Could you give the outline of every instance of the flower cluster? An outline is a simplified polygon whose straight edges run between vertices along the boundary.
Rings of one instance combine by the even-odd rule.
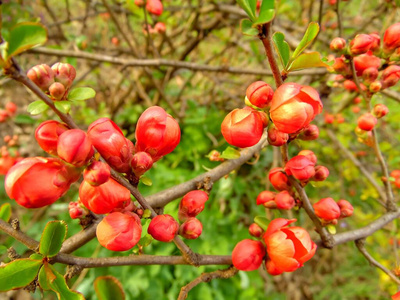
[[[12,102],[7,102],[4,108],[5,109],[0,109],[0,123],[7,121],[7,120],[15,115],[17,108],[16,104]]]
[[[10,168],[22,159],[20,156],[19,149],[19,139],[17,135],[15,135],[12,137],[8,135],[7,134],[4,138],[4,142],[6,145],[1,147],[0,150],[0,175],[6,175]]]

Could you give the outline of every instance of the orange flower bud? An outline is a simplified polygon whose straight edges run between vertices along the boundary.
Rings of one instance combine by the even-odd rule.
[[[203,191],[199,190],[195,190],[187,193],[182,199],[179,206],[178,216],[179,220],[183,221],[190,217],[194,217],[198,215],[199,213],[203,211],[205,203],[208,199],[209,198],[207,193]]]
[[[340,209],[340,218],[343,218],[352,216],[353,214],[354,209],[350,202],[349,202],[346,200],[342,199],[337,202],[337,203]]]
[[[318,126],[313,124],[309,124],[309,125],[305,127],[298,137],[300,139],[306,141],[316,140],[319,136],[319,130]]]
[[[267,259],[265,266],[267,271],[270,275],[275,276],[279,275],[283,273],[283,271],[279,270],[273,262],[269,259]]]
[[[346,42],[343,38],[337,37],[333,39],[330,44],[330,49],[334,51],[339,51],[343,50],[346,46]]]
[[[167,214],[163,215],[159,215],[153,218],[150,223],[148,229],[148,233],[155,239],[162,242],[170,242],[174,239],[178,232],[179,228],[179,223],[170,215]]]
[[[158,33],[160,34],[165,33],[166,29],[166,27],[165,23],[161,22],[157,22],[154,26],[154,30]]]
[[[89,212],[88,209],[78,202],[70,202],[68,207],[70,216],[73,219],[84,218],[87,214],[88,216]]]
[[[108,181],[110,177],[110,172],[111,170],[109,165],[100,161],[93,161],[84,171],[83,176],[85,181],[91,185],[96,186],[98,186]]]
[[[391,25],[391,26],[387,28],[384,34],[383,41],[383,48],[386,53],[390,53],[391,52],[395,49],[399,47],[400,47],[400,38],[399,40],[400,32],[400,23],[396,23]]]
[[[377,119],[370,113],[366,113],[359,117],[357,123],[358,121],[358,127],[362,130],[366,131],[370,131],[374,128],[377,123]]]
[[[380,58],[375,56],[370,52],[368,52],[368,53],[360,55],[354,58],[354,65],[356,70],[357,76],[361,76],[366,69],[370,68],[377,69],[379,68],[381,63],[381,59]]]
[[[376,104],[373,109],[373,112],[372,112],[375,117],[378,118],[378,119],[383,117],[389,113],[389,111],[388,107],[383,104]]]
[[[339,218],[340,216],[340,209],[337,203],[331,198],[325,198],[320,200],[316,203],[313,206],[315,213],[318,217],[324,220],[329,221],[335,220]]]
[[[363,71],[362,76],[363,79],[365,84],[371,83],[375,81],[378,78],[379,72],[377,68],[371,67],[372,68],[368,68]]]
[[[386,68],[383,72],[381,77],[383,82],[383,85],[385,88],[393,86],[397,84],[397,83],[400,79],[400,66],[394,65],[390,65],[390,66]]]
[[[272,221],[269,225],[266,232],[263,237],[264,241],[266,245],[269,258],[273,264],[276,273],[283,272],[292,272],[301,267],[302,267],[305,262],[312,258],[315,253],[317,246],[311,239],[307,231],[300,227],[286,227],[291,223],[295,222],[297,219],[290,220],[279,218]]]
[[[316,165],[305,156],[301,155],[298,155],[289,160],[285,166],[285,171],[288,176],[292,175],[294,177],[300,181],[307,181],[312,177],[315,175],[314,165]]]
[[[54,81],[54,73],[52,69],[47,65],[45,64],[41,64],[43,65],[37,65],[30,69],[27,73],[27,77],[37,85],[41,90],[46,91],[47,91],[49,87]]]
[[[275,189],[279,191],[288,190],[290,189],[291,185],[287,176],[284,172],[283,168],[277,167],[279,168],[274,168],[270,170],[269,175],[269,180]]]
[[[313,181],[322,181],[326,180],[326,179],[329,175],[329,170],[324,166],[316,166],[315,169],[315,173],[313,177],[310,179]]]
[[[153,106],[144,111],[137,122],[135,135],[136,137],[136,151],[139,152],[143,151],[149,153],[152,157],[154,162],[173,151],[179,143],[181,135],[179,125],[173,117],[166,113],[164,109],[157,106]]]
[[[139,218],[136,214],[129,212],[113,212],[105,217],[98,225],[96,231],[97,239],[101,245],[109,250],[116,251],[126,251],[134,247],[139,241],[141,237],[142,229],[141,223]]]
[[[376,93],[380,91],[382,88],[382,83],[378,81],[375,81],[371,83],[369,87],[369,91],[372,93]]]
[[[17,109],[17,107],[15,103],[11,102],[7,102],[5,106],[5,110],[7,111],[10,116],[13,116],[15,113]]]
[[[258,81],[253,83],[248,87],[246,91],[246,95],[249,101],[255,106],[261,108],[265,108],[269,106],[272,99],[274,93],[273,90],[270,85],[262,81]]]
[[[43,150],[52,155],[57,155],[57,146],[58,140],[60,135],[69,129],[66,124],[53,120],[49,120],[40,124],[37,128],[35,132],[35,137],[39,145]]]
[[[66,90],[64,86],[64,85],[59,82],[54,82],[49,88],[49,92],[53,99],[56,100],[62,100],[63,96],[64,97]]]
[[[249,234],[253,236],[253,237],[257,237],[257,238],[261,237],[264,231],[258,224],[254,223],[252,223],[249,227]]]
[[[11,199],[15,199],[18,204],[27,208],[39,208],[53,203],[68,191],[70,185],[78,179],[80,175],[76,170],[65,165],[59,159],[53,158],[31,157],[22,160],[16,164],[9,170],[5,179],[5,188],[8,195]]]
[[[270,116],[277,129],[285,133],[295,133],[303,129],[313,120],[315,116],[321,112],[323,106],[317,91],[313,88],[308,86],[303,86],[296,83],[285,83],[278,88],[275,92],[271,103]]]
[[[265,204],[270,202],[274,202],[274,201],[276,194],[276,193],[269,191],[261,191],[257,197],[256,202],[257,205],[265,205]]]
[[[57,153],[60,158],[69,163],[77,167],[81,167],[87,164],[89,160],[93,157],[94,151],[93,147],[88,137],[85,132],[79,129],[72,129],[64,132],[59,136],[57,146]]]
[[[350,50],[354,56],[355,55],[356,55],[365,53],[370,50],[375,41],[375,39],[369,35],[367,34],[358,34],[350,43]]]
[[[276,207],[277,209],[288,210],[292,209],[295,205],[295,201],[293,197],[290,195],[288,191],[282,191],[276,195],[275,198]]]
[[[187,239],[196,239],[201,235],[203,227],[201,222],[197,219],[193,217],[188,219],[180,226],[179,230],[179,234],[183,237]]]
[[[333,71],[337,73],[349,74],[351,71],[349,66],[346,62],[344,57],[342,56],[343,57],[335,58],[334,63],[331,68],[332,68]]]
[[[244,271],[252,271],[257,269],[261,266],[263,259],[265,255],[265,247],[260,241],[256,241],[248,239],[246,239],[239,242],[235,247],[232,253],[232,262],[235,267],[239,270]]]
[[[139,177],[149,170],[152,166],[153,164],[153,160],[149,153],[143,152],[138,152],[132,156],[131,165],[133,171],[137,177]]]
[[[353,81],[349,80],[345,80],[343,84],[343,87],[350,92],[357,91],[358,91],[358,89],[356,85]]]
[[[79,196],[82,203],[90,210],[97,214],[104,214],[109,213],[114,209],[123,207],[130,202],[130,194],[129,190],[118,183],[114,179],[110,178],[109,180],[102,184],[98,186],[93,186],[84,180],[81,184],[79,190]]]
[[[268,131],[268,141],[270,145],[274,146],[279,147],[285,144],[286,144],[289,139],[289,135],[278,130],[274,124],[273,123],[269,126]]]
[[[149,13],[153,14],[158,16],[162,14],[163,10],[163,6],[160,0],[147,0],[146,8]]]
[[[232,145],[241,148],[250,147],[258,143],[261,138],[263,131],[264,125],[262,116],[255,110],[249,107],[246,107],[242,109],[236,109],[231,112],[226,116],[221,125],[221,130],[222,134],[227,142]]]
[[[309,150],[302,150],[297,154],[300,155],[307,157],[314,165],[315,165],[317,161],[317,157],[314,153],[313,151]]]
[[[55,81],[60,83],[66,88],[64,89],[69,89],[73,82],[76,76],[76,72],[75,68],[71,65],[67,63],[62,63],[58,62],[51,67],[54,73],[54,77]]]
[[[8,156],[4,156],[0,157],[0,175],[6,175],[8,171],[9,171],[11,167],[17,163],[17,159],[11,156],[7,155]]]

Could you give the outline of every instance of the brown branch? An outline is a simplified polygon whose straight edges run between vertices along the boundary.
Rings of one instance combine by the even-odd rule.
[[[39,242],[26,235],[26,234],[19,230],[15,230],[10,224],[0,219],[0,228],[1,230],[20,242],[26,246],[30,249],[36,252],[39,246]]]
[[[198,277],[194,280],[192,281],[188,284],[182,287],[178,297],[178,300],[182,300],[187,299],[188,294],[192,289],[198,285],[203,282],[209,282],[213,279],[219,278],[226,279],[235,276],[238,272],[239,271],[233,266],[229,268],[224,270],[218,270],[213,272],[207,273],[203,273]]]
[[[161,66],[172,67],[196,71],[213,72],[237,74],[242,75],[255,75],[272,76],[272,72],[267,70],[246,69],[240,67],[218,66],[212,66],[183,61],[160,59],[128,59],[106,55],[92,53],[81,51],[75,51],[52,49],[40,47],[32,49],[28,52],[49,55],[80,58],[90,60],[109,63],[119,65],[123,65],[127,67],[163,67]],[[315,75],[323,75],[328,72],[324,69],[310,69],[307,70],[291,72],[292,76]]]
[[[390,90],[386,89],[382,91],[381,90],[381,94],[382,94],[400,103],[400,94],[397,92]]]
[[[360,239],[355,241],[355,243],[358,249],[369,262],[374,266],[380,269],[385,273],[398,285],[400,285],[400,279],[390,270],[381,264],[371,256],[365,247],[365,239]]]
[[[103,218],[98,218],[100,219],[95,220],[93,224],[64,241],[64,242],[60,251],[60,252],[65,253],[71,253],[73,252],[84,245],[91,240],[96,237],[96,229],[98,224],[101,220]]]

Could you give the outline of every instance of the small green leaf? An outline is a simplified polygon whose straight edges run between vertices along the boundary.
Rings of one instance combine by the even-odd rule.
[[[290,55],[290,51],[288,43],[284,40],[285,37],[283,33],[279,32],[276,32],[272,37],[273,43],[281,63],[284,70],[286,70],[289,60]]]
[[[262,228],[262,229],[267,230],[269,224],[269,220],[264,217],[260,216],[256,216],[254,219],[254,222]]]
[[[4,204],[0,206],[0,219],[1,219],[6,222],[8,222],[11,216],[11,207],[10,203],[4,203]]]
[[[59,300],[84,300],[83,295],[77,292],[70,290],[64,278],[61,274],[57,272],[53,266],[47,263],[45,263],[41,269],[38,277],[41,288],[45,290],[51,290],[55,292]]]
[[[67,98],[71,101],[83,101],[92,98],[94,98],[96,94],[95,90],[89,87],[80,87],[78,88],[72,89],[69,93]]]
[[[44,257],[44,256],[38,253],[33,253],[29,258],[33,260],[38,260],[42,261]]]
[[[56,108],[61,112],[64,113],[69,113],[69,112],[71,108],[71,102],[67,101],[55,101],[54,103]]]
[[[248,19],[242,19],[240,24],[241,28],[242,35],[243,34],[249,36],[256,36],[258,35],[258,31],[256,28],[252,27],[253,25],[253,23]]]
[[[31,115],[37,115],[47,110],[48,108],[47,104],[44,102],[40,100],[38,100],[33,102],[28,105],[27,110]]]
[[[259,16],[254,23],[254,25],[259,25],[263,24],[268,23],[275,17],[275,10],[274,9],[270,9],[263,11],[261,14],[261,11]]]
[[[275,9],[275,0],[263,0],[261,4],[260,10],[260,14],[264,11],[266,10]]]
[[[18,24],[12,28],[9,34],[8,43],[8,54],[7,59],[31,48],[44,44],[47,40],[47,31],[45,27],[41,24],[32,22],[23,22]]]
[[[6,246],[2,245],[0,245],[0,255],[1,255],[7,252],[8,248]]]
[[[143,176],[139,178],[141,179],[140,180],[144,185],[148,186],[152,186],[152,181],[149,177]]]
[[[221,154],[220,157],[226,159],[236,159],[240,157],[240,151],[237,150],[231,147],[227,147]]]
[[[304,53],[297,57],[288,68],[288,71],[300,70],[301,69],[319,67],[329,67],[326,63],[321,60],[320,53],[318,52],[311,52],[309,53]]]
[[[6,291],[27,286],[30,283],[34,280],[43,262],[29,259],[18,259],[9,263],[4,266],[0,267],[0,291]]]
[[[300,55],[315,38],[317,35],[319,31],[319,27],[318,23],[312,22],[308,25],[308,27],[302,39],[292,55],[292,59],[294,59]]]
[[[335,226],[331,224],[326,227],[329,233],[333,235],[336,234],[337,231]]]
[[[147,234],[139,240],[138,244],[144,247],[149,246],[153,240],[153,237],[149,234]]]
[[[151,215],[151,211],[149,209],[145,209],[143,213],[142,218],[149,218]]]
[[[19,124],[35,124],[36,122],[36,120],[31,117],[32,116],[26,115],[18,114],[14,119],[14,123]]]
[[[109,299],[118,300],[123,300],[125,299],[125,295],[123,290],[122,285],[118,280],[118,279],[112,276],[102,276],[97,278],[94,282],[94,286],[97,297],[97,299],[102,300],[111,300]]]
[[[239,5],[246,13],[253,22],[256,18],[256,17],[255,13],[257,0],[237,0],[237,2]]]
[[[48,222],[42,234],[39,247],[39,252],[45,256],[50,257],[54,256],[58,253],[61,248],[62,244],[65,239],[67,231],[67,224],[63,221],[52,221]]]

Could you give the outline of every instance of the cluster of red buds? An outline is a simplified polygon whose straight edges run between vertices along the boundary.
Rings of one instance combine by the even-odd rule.
[[[258,225],[254,223],[249,227],[250,234],[259,240],[246,239],[239,242],[235,247],[232,253],[232,262],[237,269],[244,271],[250,271],[258,269],[264,261],[266,269],[270,275],[278,275],[284,272],[292,272],[303,266],[303,264],[314,256],[317,246],[311,239],[307,231],[301,227],[289,227],[290,224],[296,221],[296,219],[289,220],[281,218],[272,220],[265,231]]]
[[[27,74],[28,78],[34,82],[41,90],[50,96],[53,101],[59,101],[67,99],[68,93],[74,80],[76,76],[76,72],[75,68],[71,65],[66,63],[60,63],[58,62],[51,66],[51,67],[45,64],[37,65],[28,70]]]
[[[147,26],[147,30],[145,26],[143,29],[143,33],[146,35],[148,34],[146,33],[153,34],[161,34],[165,33],[166,29],[166,27],[165,23],[161,22],[157,22],[154,26],[154,27],[149,24]]]
[[[272,88],[266,83],[261,81],[256,81],[247,88],[245,101],[248,106],[242,109],[235,109],[226,116],[221,126],[221,131],[225,139],[230,144],[242,148],[252,146],[259,142],[263,133],[265,127],[268,127],[268,140],[271,145],[276,146],[281,146],[291,140],[298,138],[304,140],[313,140],[319,137],[319,131],[317,126],[310,124],[317,114],[321,113],[323,106],[317,91],[313,88],[295,83],[286,83],[281,86],[274,92]],[[269,126],[269,117],[272,122]]]
[[[328,224],[336,225],[339,219],[341,219],[352,216],[354,209],[352,205],[346,200],[342,199],[337,202],[331,198],[323,198],[314,204],[313,206],[315,213],[321,220],[323,226],[330,225]]]
[[[163,10],[163,5],[161,1],[159,0],[136,0],[134,1],[135,5],[136,5],[140,7],[145,6],[146,10],[151,14],[158,16],[159,16],[162,14]]]
[[[18,150],[19,148],[19,139],[17,135],[11,136],[7,135],[4,137],[4,141],[5,145],[0,148],[0,175],[6,175],[10,168],[22,159]]]
[[[15,115],[17,108],[16,104],[12,102],[7,102],[4,108],[5,109],[0,109],[0,123],[7,121],[7,120]]]
[[[331,50],[338,52],[341,56],[336,58],[331,70],[340,75],[335,78],[343,87],[351,92],[353,91],[357,92],[358,89],[352,78],[353,77],[350,64],[350,59],[353,58],[356,75],[361,83],[361,88],[366,92],[372,94],[395,85],[400,79],[400,66],[396,64],[400,61],[400,43],[398,37],[400,33],[400,22],[390,26],[385,32],[383,37],[382,46],[380,37],[377,33],[367,34],[358,34],[348,45],[343,38],[337,38],[333,39],[330,45]]]

